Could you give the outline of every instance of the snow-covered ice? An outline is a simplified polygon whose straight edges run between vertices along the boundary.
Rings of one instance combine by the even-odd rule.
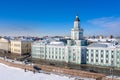
[[[11,67],[0,63],[0,80],[76,80],[75,77],[69,77],[64,75],[60,76],[62,75],[57,75],[52,73],[50,74],[40,73],[36,73],[34,74],[33,72],[29,71],[26,72],[22,69]],[[85,79],[81,78],[84,80],[95,80],[93,79],[83,78]]]
[[[112,78],[120,80],[120,76],[115,76],[109,75],[111,76],[106,76],[106,78]]]

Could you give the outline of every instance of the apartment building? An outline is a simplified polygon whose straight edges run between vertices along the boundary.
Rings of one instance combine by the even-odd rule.
[[[31,42],[33,41],[25,40],[11,40],[10,46],[11,44],[10,50],[11,48],[11,53],[15,53],[21,55],[26,54],[30,54],[31,52]]]
[[[10,40],[9,39],[1,38],[0,39],[0,49],[4,51],[8,51],[6,52],[10,51]]]

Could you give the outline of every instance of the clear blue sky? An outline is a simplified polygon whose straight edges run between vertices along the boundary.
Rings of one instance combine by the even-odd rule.
[[[111,34],[116,35],[120,35],[120,0],[1,0],[0,3],[0,35],[5,35],[9,36],[14,35],[32,35],[36,36],[55,35],[70,35],[71,29],[73,27],[73,23],[76,15],[78,12],[81,22],[81,26],[84,30],[84,35],[101,35],[99,34],[105,35],[109,35]]]

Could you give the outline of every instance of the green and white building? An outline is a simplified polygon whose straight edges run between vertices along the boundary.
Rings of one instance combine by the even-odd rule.
[[[109,66],[120,67],[120,45],[113,42],[114,43],[109,42],[111,43],[106,42],[108,43],[102,42],[96,42],[98,43],[94,43],[88,46],[87,47],[87,57],[86,55],[87,59],[87,64],[98,65],[105,66]]]
[[[71,31],[71,39],[67,40],[67,42],[60,41],[56,40],[52,41],[43,41],[43,40],[38,42],[34,42],[32,45],[32,53],[31,53],[33,58],[38,58],[48,60],[63,61],[69,63],[74,63],[78,64],[85,63],[86,61],[86,49],[85,44],[86,46],[86,40],[84,40],[83,35],[83,30],[80,26],[80,20],[78,16],[76,16],[76,18],[74,22],[74,26],[72,30]]]
[[[80,25],[80,20],[78,16],[76,16],[76,18],[74,22],[74,26],[71,31],[71,39],[67,40],[68,41],[54,40],[43,40],[36,42],[32,43],[32,53],[31,53],[33,58],[37,58],[47,60],[64,61],[64,62],[71,63],[79,64],[83,63],[95,65],[106,66],[111,66],[120,67],[120,43],[113,39],[112,40],[110,39],[105,40],[103,38],[102,41],[98,40],[87,46],[86,47],[86,42],[87,42],[83,37],[83,30]]]

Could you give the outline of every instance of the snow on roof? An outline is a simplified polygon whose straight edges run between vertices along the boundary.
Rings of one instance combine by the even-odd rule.
[[[32,42],[34,40],[28,39],[17,39],[13,40],[10,41],[21,41],[28,42]]]
[[[64,46],[66,44],[64,42],[60,41],[54,41],[50,42],[50,45],[59,45]]]
[[[87,47],[108,47],[108,45],[106,44],[94,43],[91,44]]]
[[[120,44],[116,44],[115,42],[95,42],[97,43],[93,43],[87,46],[90,47],[100,47],[107,48],[105,47],[116,48],[120,48]]]
[[[117,39],[113,38],[114,39],[105,38],[103,39],[88,39],[88,41],[99,42],[99,41],[103,42],[110,41],[117,41]]]
[[[9,42],[9,39],[4,38],[0,38],[0,42]]]

